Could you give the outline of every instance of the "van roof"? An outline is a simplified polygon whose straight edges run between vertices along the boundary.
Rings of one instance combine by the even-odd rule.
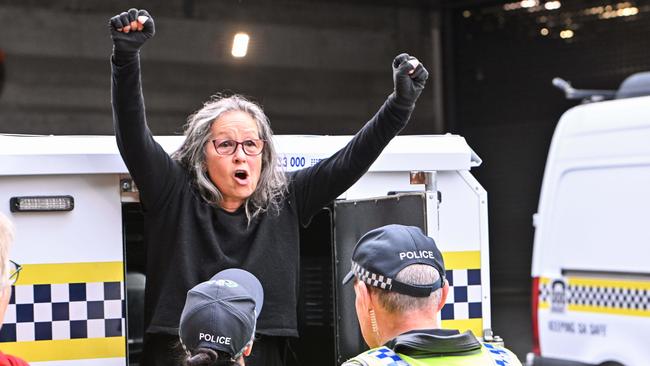
[[[577,106],[567,111],[560,120],[558,127],[562,127],[562,133],[565,135],[577,135],[633,128],[650,126],[650,96],[643,97],[638,97],[592,103]],[[616,120],[616,124],[611,122]]]
[[[45,136],[23,135],[0,135],[0,175],[82,174],[127,173],[127,169],[121,159],[114,136]],[[393,139],[380,157],[369,171],[450,170],[468,170],[481,164],[481,160],[460,135],[437,135],[399,136]],[[305,166],[311,165],[312,159],[317,160],[330,156],[349,141],[352,136],[335,136],[281,135],[274,138],[278,152],[288,157],[306,158]],[[184,136],[158,136],[154,138],[169,153],[175,151],[183,142]]]
[[[549,152],[549,160],[552,154],[554,159],[565,159],[591,157],[612,157],[621,154],[627,154],[630,149],[636,150],[643,146],[633,146],[629,144],[616,144],[606,143],[598,144],[599,140],[609,136],[608,141],[611,141],[611,133],[628,133],[634,130],[647,130],[650,126],[650,97],[646,96],[594,103],[577,106],[564,113],[557,126]],[[650,149],[650,144],[644,143],[645,148]]]

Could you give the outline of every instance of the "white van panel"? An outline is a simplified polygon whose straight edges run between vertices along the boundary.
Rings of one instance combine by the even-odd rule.
[[[633,360],[647,359],[648,353],[648,340],[650,336],[650,318],[610,314],[597,314],[586,312],[568,312],[560,314],[549,311],[540,311],[539,316],[540,327],[545,327],[544,331],[540,328],[540,347],[544,357],[573,360],[594,364],[598,364],[612,359],[629,366],[640,365]],[[566,348],[570,344],[570,351]]]
[[[3,197],[46,195],[73,195],[75,207],[71,212],[35,212],[9,213],[7,202],[0,206],[0,211],[11,218],[15,225],[17,234],[15,244],[12,250],[12,259],[22,264],[35,263],[104,262],[123,261],[121,207],[118,175],[100,175],[12,176],[5,176],[0,179],[0,191]]]
[[[569,361],[598,365],[611,360],[627,366],[647,364],[650,357],[648,346],[650,329],[650,96],[588,104],[574,107],[563,115],[555,131],[547,160],[535,223],[532,275],[537,281],[536,292],[540,357],[529,359],[533,365],[562,365]]]
[[[650,164],[650,97],[640,97],[576,106],[563,114],[556,129],[550,146],[541,189],[538,211],[535,217],[535,226],[533,256],[531,272],[533,277],[546,276],[560,276],[560,269],[558,259],[551,258],[562,253],[563,257],[568,249],[566,245],[559,251],[559,245],[553,242],[551,233],[558,229],[552,229],[554,217],[559,211],[553,207],[560,201],[558,190],[562,180],[566,179],[565,175],[580,169],[614,169],[618,166],[638,166]],[[573,194],[566,191],[562,199],[565,205],[571,205],[573,198],[565,201],[565,197],[582,192],[586,194],[597,194],[594,187],[598,182],[585,179]],[[606,203],[599,196],[598,213]],[[618,195],[623,190],[611,187]],[[617,178],[615,186],[625,179]],[[596,221],[592,221],[591,226],[596,227]],[[609,228],[609,224],[600,228]]]
[[[51,136],[29,137],[4,136],[0,134],[0,204],[0,211],[7,214],[16,223],[17,237],[11,258],[24,265],[6,314],[0,346],[4,352],[20,356],[33,364],[42,366],[79,365],[125,365],[127,361],[126,306],[124,279],[122,202],[137,201],[137,191],[121,193],[120,178],[129,179],[113,136]],[[424,185],[410,185],[410,171],[436,172],[437,189],[443,194],[438,214],[428,216],[436,226],[445,258],[450,294],[441,318],[444,327],[473,331],[478,335],[491,326],[487,207],[487,193],[468,171],[481,162],[461,136],[446,135],[442,136],[398,136],[392,141],[366,175],[342,196],[348,198],[382,196],[388,191],[423,191]],[[329,155],[349,140],[351,136],[275,136],[282,167],[289,171],[312,165]],[[11,197],[32,195],[69,195],[74,197],[75,209],[69,212],[10,213],[8,202]],[[167,152],[175,151],[182,141],[183,136],[155,137]],[[436,204],[435,192],[426,198]]]
[[[650,214],[650,163],[644,165],[611,167],[599,166],[568,170],[564,172],[559,181],[553,205],[549,212],[550,221],[548,229],[549,236],[542,254],[546,268],[620,272],[624,268],[626,272],[649,273],[650,269],[648,262],[650,255],[650,229],[648,225]]]
[[[122,211],[119,186],[119,174],[83,174],[65,175],[16,175],[0,176],[0,211],[10,217],[16,227],[16,238],[11,258],[23,266],[13,291],[3,322],[3,341],[0,346],[4,352],[21,356],[34,365],[126,365],[126,346],[124,272],[122,229]],[[9,212],[9,198],[21,196],[67,195],[74,197],[74,210],[59,212]]]

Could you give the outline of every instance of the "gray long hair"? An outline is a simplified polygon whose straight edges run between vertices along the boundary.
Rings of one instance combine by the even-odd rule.
[[[249,221],[261,213],[271,209],[277,210],[286,191],[287,181],[284,172],[278,169],[278,157],[273,142],[273,135],[268,118],[260,106],[239,95],[234,95],[227,97],[216,95],[206,102],[200,110],[189,116],[184,132],[186,139],[180,148],[172,154],[172,158],[177,161],[189,171],[202,197],[210,204],[220,205],[223,197],[221,193],[208,176],[206,165],[205,145],[210,141],[212,125],[222,114],[233,111],[241,111],[249,114],[256,121],[261,140],[266,140],[262,156],[262,164],[260,177],[256,188],[252,195],[246,199],[245,206],[246,215]]]

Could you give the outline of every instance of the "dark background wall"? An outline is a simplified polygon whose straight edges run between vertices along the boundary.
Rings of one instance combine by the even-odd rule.
[[[483,159],[484,164],[474,172],[490,194],[490,242],[502,250],[498,254],[510,257],[507,262],[492,258],[496,266],[492,274],[497,288],[510,289],[520,292],[526,290],[529,282],[519,274],[529,270],[529,262],[519,259],[530,258],[532,238],[532,215],[536,209],[546,155],[554,128],[562,113],[578,102],[565,100],[563,94],[551,85],[552,78],[558,76],[570,80],[576,88],[599,89],[616,89],[625,78],[635,72],[650,70],[650,39],[646,36],[650,30],[650,2],[563,1],[560,9],[549,11],[543,7],[505,11],[502,5],[469,6],[453,10],[449,15],[452,31],[449,35],[449,47],[445,50],[453,62],[453,72],[450,81],[455,91],[449,95],[451,129],[464,136]],[[610,12],[633,7],[640,11],[636,16],[604,18]],[[564,39],[559,36],[562,30],[573,30],[573,37]],[[544,28],[548,29],[548,36],[539,32]]]
[[[431,78],[405,134],[421,134],[451,132],[463,135],[485,163],[472,171],[489,192],[493,317],[494,328],[521,357],[530,350],[529,279],[533,232],[532,216],[536,208],[547,150],[555,125],[562,113],[578,102],[568,101],[549,83],[554,76],[562,76],[580,88],[614,89],[631,73],[650,69],[650,1],[610,1],[580,0],[562,1],[560,9],[546,10],[542,1],[530,8],[518,8],[509,2],[484,0],[428,1],[352,0],[348,1],[290,0],[215,0],[138,1],[63,0],[54,2],[0,0],[0,81],[0,131],[6,133],[65,134],[112,134],[110,103],[110,39],[106,22],[111,15],[134,6],[148,9],[156,19],[157,35],[142,50],[143,78],[149,123],[155,134],[180,134],[185,118],[215,92],[243,93],[262,103],[270,117],[276,133],[351,134],[358,130],[392,90],[390,62],[395,55],[405,50],[421,59],[431,71]],[[237,61],[229,55],[232,36],[238,31],[247,31],[251,36],[249,56]],[[613,16],[625,8],[636,8],[636,15]],[[560,38],[562,30],[573,30],[573,38]]]
[[[528,9],[504,11],[502,5],[489,5],[465,7],[451,11],[450,20],[453,34],[449,35],[446,51],[454,66],[450,82],[453,92],[449,96],[451,129],[463,135],[482,157],[484,164],[474,172],[490,193],[490,232],[493,245],[497,245],[509,259],[507,263],[493,256],[493,278],[496,284],[521,291],[529,285],[518,274],[528,270],[530,264],[518,258],[530,258],[532,237],[532,216],[536,208],[546,154],[555,125],[563,112],[578,102],[565,100],[563,94],[551,86],[551,78],[560,76],[571,81],[576,88],[599,89],[616,89],[625,78],[635,72],[650,70],[650,39],[646,36],[650,30],[650,2],[611,3],[606,1],[562,1],[562,8],[553,11]],[[640,12],[635,16],[607,18],[607,14],[628,7],[634,7]],[[559,34],[563,30],[573,30],[573,38],[562,39]],[[545,36],[539,32],[545,27],[549,33]]]
[[[632,73],[650,70],[650,1],[615,2],[614,1],[561,1],[561,8],[549,11],[543,7],[544,1],[534,8],[506,10],[503,2],[468,3],[447,10],[445,33],[445,100],[448,106],[445,120],[448,129],[465,137],[483,160],[483,165],[472,171],[489,193],[489,206],[493,316],[494,328],[521,358],[530,350],[530,264],[533,240],[532,215],[536,212],[546,156],[554,128],[562,113],[580,101],[567,101],[562,93],[551,85],[551,79],[557,76],[570,80],[575,88],[598,89],[616,89],[624,79]],[[613,16],[624,13],[623,8],[635,8],[639,13],[633,16]],[[560,31],[573,31],[573,38],[560,38]],[[548,29],[548,35],[542,35],[542,28]]]
[[[0,47],[5,51],[6,83],[0,104],[0,131],[20,133],[69,134],[112,134],[109,94],[111,42],[107,25],[109,16],[133,6],[147,8],[156,20],[157,34],[145,47],[142,54],[144,88],[151,128],[158,134],[178,133],[187,115],[198,108],[212,94],[225,91],[245,94],[262,103],[270,117],[276,133],[309,133],[352,134],[376,111],[392,89],[391,60],[400,51],[411,52],[428,64],[432,64],[431,15],[426,6],[414,6],[405,1],[399,5],[365,2],[195,0],[175,1],[83,1],[65,0],[56,2],[22,1],[18,7],[15,1],[0,1],[0,22],[13,25],[0,32]],[[425,94],[408,131],[415,134],[431,131],[432,93],[430,88]],[[250,53],[245,59],[234,59],[230,54],[232,38],[237,31],[247,31],[251,37]]]

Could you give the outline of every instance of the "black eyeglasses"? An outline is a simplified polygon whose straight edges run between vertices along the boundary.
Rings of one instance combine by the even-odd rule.
[[[10,261],[9,276],[9,280],[10,286],[14,286],[18,279],[20,271],[22,270],[22,266],[15,262],[11,260]]]
[[[250,139],[239,142],[234,140],[227,139],[225,140],[216,139],[211,141],[213,144],[218,155],[231,155],[235,153],[239,145],[241,145],[245,154],[251,156],[256,156],[261,154],[263,150],[264,146],[265,140],[259,139]]]

